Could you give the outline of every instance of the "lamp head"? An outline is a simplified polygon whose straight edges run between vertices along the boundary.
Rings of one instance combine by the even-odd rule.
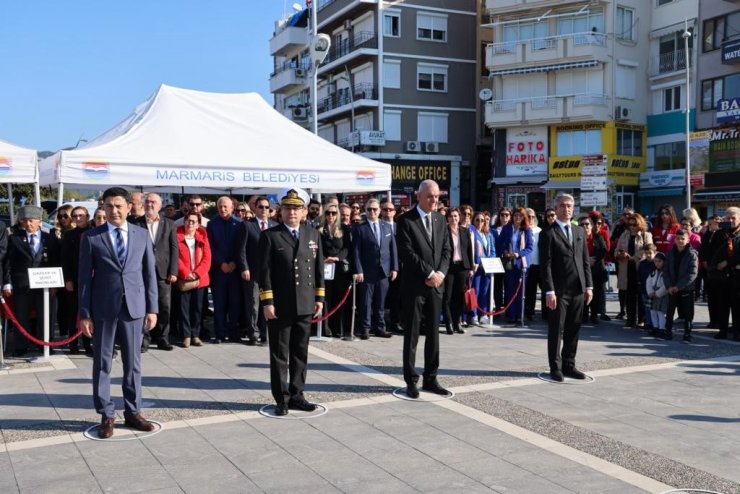
[[[311,44],[311,58],[316,66],[322,63],[328,54],[331,44],[331,39],[329,35],[320,33],[313,37]]]

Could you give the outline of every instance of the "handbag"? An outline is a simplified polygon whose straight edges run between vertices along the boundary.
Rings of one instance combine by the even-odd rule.
[[[465,311],[473,311],[478,309],[477,296],[475,289],[471,285],[464,291],[464,303]]]
[[[177,279],[176,286],[179,291],[184,292],[190,291],[199,287],[199,279],[191,280],[187,280]]]

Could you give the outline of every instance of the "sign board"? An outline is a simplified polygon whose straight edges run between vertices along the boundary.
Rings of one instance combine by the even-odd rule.
[[[582,167],[581,175],[597,176],[601,175],[606,176],[607,174],[607,164],[590,164],[584,163]]]
[[[386,146],[385,131],[375,130],[357,130],[349,134],[350,145]]]
[[[581,178],[581,190],[607,190],[607,179],[606,175],[599,176],[595,176],[583,175]]]
[[[46,288],[58,288],[64,286],[63,272],[61,267],[48,267],[46,268],[28,268],[29,284],[31,289]]]
[[[540,127],[533,126],[524,128],[507,129],[506,156],[506,177],[516,176],[543,175],[547,173],[548,163],[548,130],[546,126]]]
[[[722,44],[721,60],[723,64],[734,64],[740,62],[740,40],[735,39]]]
[[[608,196],[607,191],[602,191],[586,192],[582,191],[581,196],[580,205],[588,207],[599,206],[605,206],[608,204],[607,197]]]
[[[481,264],[486,274],[491,274],[504,273],[505,271],[501,259],[498,257],[482,257],[481,260]]]
[[[717,102],[716,115],[716,119],[718,123],[728,123],[740,120],[740,98],[731,98],[729,99],[721,99]]]

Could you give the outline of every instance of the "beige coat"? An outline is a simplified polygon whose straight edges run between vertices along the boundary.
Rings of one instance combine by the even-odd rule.
[[[652,234],[649,232],[639,232],[635,239],[635,254],[630,259],[635,262],[635,267],[645,257],[644,246],[653,243]],[[628,259],[618,259],[617,266],[618,290],[627,290]],[[621,250],[628,251],[630,235],[630,231],[626,230],[620,236],[615,249],[615,256]]]

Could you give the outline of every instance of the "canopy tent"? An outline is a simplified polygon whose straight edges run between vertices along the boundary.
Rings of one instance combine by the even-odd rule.
[[[103,188],[114,185],[165,191],[211,193],[224,190],[234,193],[268,192],[291,187],[301,187],[313,193],[388,191],[391,183],[391,165],[371,160],[342,149],[295,124],[276,111],[256,93],[222,94],[183,89],[162,85],[152,97],[138,106],[128,118],[80,148],[61,151],[41,162],[41,185],[67,184],[85,188]]]
[[[35,150],[22,147],[0,140],[0,183],[4,183],[8,184],[8,200],[11,223],[14,223],[14,213],[12,205],[12,183],[35,183],[35,199],[36,205],[40,205],[40,197],[37,160],[37,153]]]

